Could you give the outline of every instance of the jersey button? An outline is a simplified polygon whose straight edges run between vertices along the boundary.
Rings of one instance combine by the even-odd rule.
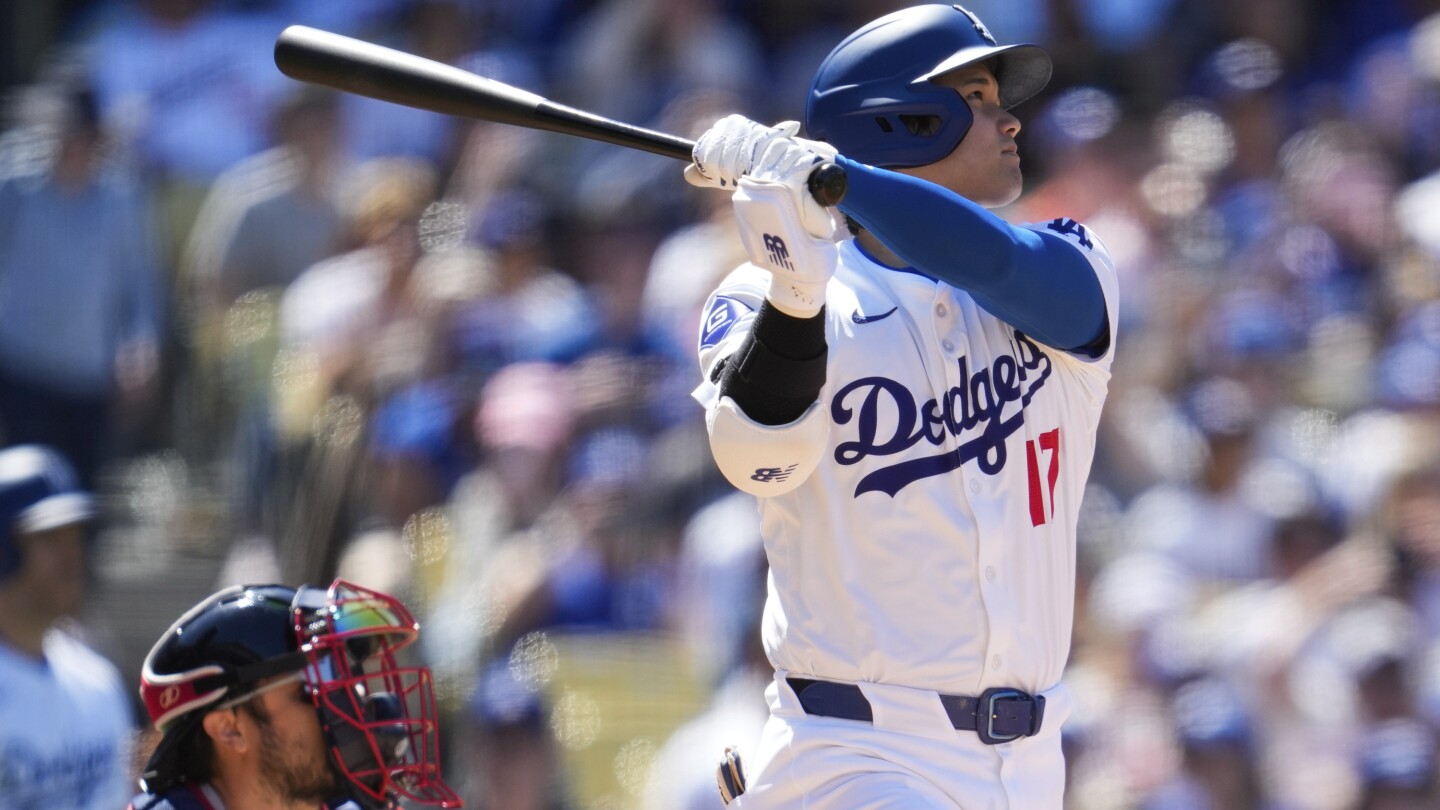
[[[993,582],[996,578],[997,574],[996,569],[992,566],[988,566],[985,571],[985,575],[988,580]]]
[[[936,305],[935,310],[937,317],[943,318],[948,315],[948,310],[946,306],[942,303]]]
[[[1001,667],[1002,663],[1002,657],[997,654],[993,655],[990,662],[992,670],[997,670]]]
[[[971,479],[969,486],[972,493],[979,493],[981,489],[981,485],[979,479]]]
[[[951,341],[947,339],[947,340],[942,341],[942,346],[946,352],[953,352],[955,348],[955,344]]]

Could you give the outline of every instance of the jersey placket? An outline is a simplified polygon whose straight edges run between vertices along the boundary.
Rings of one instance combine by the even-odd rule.
[[[959,487],[975,520],[977,534],[973,541],[975,558],[972,568],[986,619],[986,647],[984,657],[976,663],[980,685],[1000,684],[1009,652],[1006,633],[997,630],[1006,626],[1007,604],[1001,586],[1001,557],[1004,551],[999,548],[989,527],[1005,525],[996,496],[997,483],[971,463],[959,467]],[[959,358],[970,354],[972,344],[966,332],[967,315],[978,316],[978,308],[958,299],[965,294],[939,283],[932,304],[934,331],[939,348],[946,359],[945,373],[948,386],[969,386],[971,381],[960,374]],[[971,374],[989,365],[988,359],[971,356],[966,366]],[[963,435],[951,437],[957,446],[966,439]]]

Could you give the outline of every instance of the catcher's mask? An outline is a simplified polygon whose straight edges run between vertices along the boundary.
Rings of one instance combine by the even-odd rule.
[[[331,766],[356,802],[368,810],[392,807],[402,798],[413,804],[453,808],[462,804],[440,775],[437,715],[429,669],[401,666],[395,653],[414,641],[420,628],[407,609],[395,598],[338,579],[328,587],[241,586],[220,592],[187,613],[163,636],[147,658],[141,680],[141,694],[154,725],[165,734],[146,768],[142,783],[147,791],[158,794],[197,775],[184,773],[182,749],[193,741],[205,712],[243,702],[263,689],[260,681],[289,673],[303,678],[326,738]]]

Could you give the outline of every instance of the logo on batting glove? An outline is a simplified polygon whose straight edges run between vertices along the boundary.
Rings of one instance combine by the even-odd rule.
[[[794,267],[789,260],[789,251],[784,241],[781,237],[771,234],[764,234],[763,241],[772,264],[794,271]]]

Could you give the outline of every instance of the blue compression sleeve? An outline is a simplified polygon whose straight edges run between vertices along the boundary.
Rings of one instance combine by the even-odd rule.
[[[991,314],[1048,345],[1069,351],[1107,345],[1107,315],[1100,283],[1080,249],[1059,236],[1016,228],[973,202],[932,183],[895,172],[868,166],[840,156],[837,161],[848,173],[849,187],[840,210],[871,232],[894,253],[917,270],[965,290]]]

